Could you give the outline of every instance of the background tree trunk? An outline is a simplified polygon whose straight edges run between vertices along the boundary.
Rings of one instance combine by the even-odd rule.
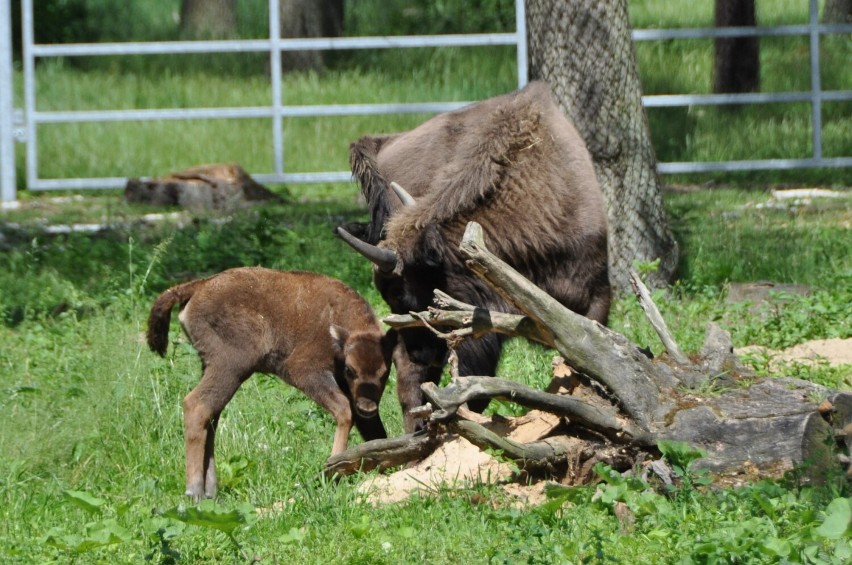
[[[527,14],[530,78],[548,80],[563,110],[574,123],[583,137],[593,158],[597,175],[607,203],[609,223],[609,248],[612,285],[623,292],[629,290],[628,271],[634,260],[645,261],[661,260],[658,272],[650,277],[648,282],[655,287],[665,286],[672,278],[678,265],[678,247],[669,228],[662,202],[661,188],[648,129],[647,117],[641,104],[641,89],[630,31],[626,0],[527,0]]]
[[[826,0],[823,18],[824,23],[836,23],[840,24],[845,23],[852,23],[852,0]]]
[[[182,0],[180,16],[180,31],[183,36],[197,38],[217,38],[232,37],[236,35],[237,31],[236,0]]]
[[[342,34],[344,9],[343,0],[282,0],[280,4],[281,36],[287,38],[337,37]],[[320,51],[285,51],[282,56],[282,67],[286,70],[318,70],[324,68],[324,53]]]
[[[714,93],[739,93],[759,90],[760,65],[759,60],[759,37],[738,37],[734,38],[715,38],[714,78]],[[756,21],[754,0],[715,0],[715,27],[755,26]]]

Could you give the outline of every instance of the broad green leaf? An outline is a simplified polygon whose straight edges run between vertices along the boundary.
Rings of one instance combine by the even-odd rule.
[[[96,515],[101,513],[101,507],[107,504],[105,500],[95,497],[85,492],[81,491],[65,490],[64,495],[68,501],[81,508],[90,514]]]
[[[307,535],[305,528],[299,528],[291,527],[287,533],[279,537],[279,541],[285,544],[299,544],[304,540]]]
[[[707,455],[705,451],[694,447],[687,443],[682,441],[664,440],[658,441],[658,448],[663,455],[673,466],[675,465],[687,470],[692,462]]]
[[[188,508],[179,506],[166,511],[161,515],[168,518],[172,518],[191,525],[215,529],[230,535],[240,526],[250,522],[244,509],[236,509],[226,510],[221,508],[212,501],[207,500],[195,507]]]
[[[824,521],[815,531],[819,536],[830,539],[837,539],[841,537],[846,533],[852,518],[852,507],[850,507],[850,500],[846,498],[836,498],[830,503],[826,509],[826,517]]]
[[[566,486],[555,483],[547,483],[544,490],[545,494],[548,499],[562,499],[576,503],[583,503],[588,501],[593,491],[588,486]]]
[[[74,534],[64,534],[58,530],[56,531],[52,531],[45,537],[44,542],[48,545],[67,551],[72,551],[82,543],[83,539],[81,536]]]
[[[764,552],[777,557],[787,557],[792,552],[792,547],[789,541],[772,537],[761,544],[761,548]]]
[[[359,522],[350,525],[350,529],[353,534],[356,538],[361,538],[367,535],[371,528],[370,517],[363,514]]]
[[[117,524],[115,520],[111,519],[89,525],[85,536],[74,534],[62,535],[59,531],[54,531],[45,538],[45,543],[63,550],[79,554],[105,546],[129,542],[133,537],[128,530]]]

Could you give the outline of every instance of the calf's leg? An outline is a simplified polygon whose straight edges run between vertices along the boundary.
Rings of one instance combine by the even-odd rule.
[[[353,423],[353,417],[349,399],[340,389],[331,371],[327,370],[305,370],[305,364],[296,363],[295,354],[288,365],[287,378],[281,377],[287,382],[299,389],[319,405],[331,413],[337,424],[333,442],[332,455],[345,451],[348,445],[348,439]]]
[[[241,384],[252,373],[244,371],[235,373],[232,367],[209,363],[205,367],[201,381],[183,400],[186,464],[186,495],[197,501],[203,496],[210,498],[215,496],[217,489],[214,452],[215,433],[220,414]]]

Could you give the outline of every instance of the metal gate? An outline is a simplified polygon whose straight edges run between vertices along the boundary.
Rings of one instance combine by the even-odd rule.
[[[34,42],[32,0],[22,0],[24,106],[20,125],[14,122],[10,0],[0,0],[0,183],[2,202],[16,199],[14,149],[15,142],[26,142],[26,186],[30,190],[115,188],[123,186],[127,179],[112,177],[41,179],[38,173],[38,125],[43,124],[124,121],[254,118],[271,119],[271,148],[274,165],[273,172],[251,172],[260,182],[295,183],[349,181],[350,171],[334,171],[310,173],[286,173],[284,163],[283,121],[290,117],[333,116],[419,112],[434,113],[457,109],[468,102],[430,102],[399,104],[287,105],[281,103],[281,56],[284,51],[506,45],[516,46],[518,87],[527,82],[526,28],[523,0],[515,0],[516,32],[466,35],[400,36],[301,39],[280,39],[279,0],[269,0],[269,39],[255,40],[141,42],[82,44],[38,44]],[[40,57],[213,53],[268,52],[270,59],[270,105],[257,107],[200,108],[87,111],[37,111],[34,62]],[[826,91],[821,89],[819,41],[823,34],[852,33],[852,25],[825,25],[818,22],[818,0],[809,0],[809,24],[768,27],[633,30],[634,41],[754,36],[808,36],[810,48],[810,91],[800,92],[643,96],[645,107],[806,102],[812,107],[812,155],[804,159],[743,160],[716,162],[658,162],[659,173],[680,173],[825,167],[852,167],[852,157],[825,158],[822,153],[822,102],[852,101],[852,90]]]

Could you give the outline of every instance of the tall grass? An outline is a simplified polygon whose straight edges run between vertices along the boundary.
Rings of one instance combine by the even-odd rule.
[[[270,93],[266,58],[262,55],[232,54],[220,56],[95,57],[40,61],[37,72],[38,110],[75,110],[250,106],[268,106]],[[272,172],[272,123],[267,120],[210,120],[165,122],[45,125],[39,127],[39,177],[50,178],[102,176],[151,176],[203,162],[236,161],[253,172]],[[514,51],[511,47],[403,49],[335,53],[325,71],[284,75],[283,99],[286,104],[355,103],[476,100],[511,90],[516,86]],[[810,157],[812,150],[810,105],[773,103],[740,107],[651,108],[648,112],[652,138],[659,161],[703,161]],[[514,28],[512,3],[505,0],[481,0],[475,3],[394,2],[364,2],[347,5],[347,35],[501,31]],[[396,131],[412,127],[428,116],[395,115],[287,119],[284,128],[286,171],[346,170],[346,144],[363,134]],[[713,40],[643,41],[636,45],[641,80],[645,94],[710,93],[713,59]],[[86,0],[90,18],[113,18],[112,26],[101,25],[102,40],[176,39],[175,6],[170,2],[131,3],[127,14],[117,15],[101,1]],[[809,51],[806,37],[761,38],[761,92],[803,91],[810,88]],[[648,0],[629,3],[634,27],[712,26],[712,5]],[[740,185],[806,183],[849,185],[846,169],[683,175],[670,178],[674,182],[734,182]],[[823,104],[823,152],[826,157],[852,156],[852,102],[832,102]],[[822,37],[823,89],[848,89],[852,83],[852,42],[842,35]],[[808,3],[803,0],[758,3],[760,25],[806,23]],[[265,37],[266,2],[239,2],[240,36]],[[17,167],[23,178],[23,154],[19,151]]]

